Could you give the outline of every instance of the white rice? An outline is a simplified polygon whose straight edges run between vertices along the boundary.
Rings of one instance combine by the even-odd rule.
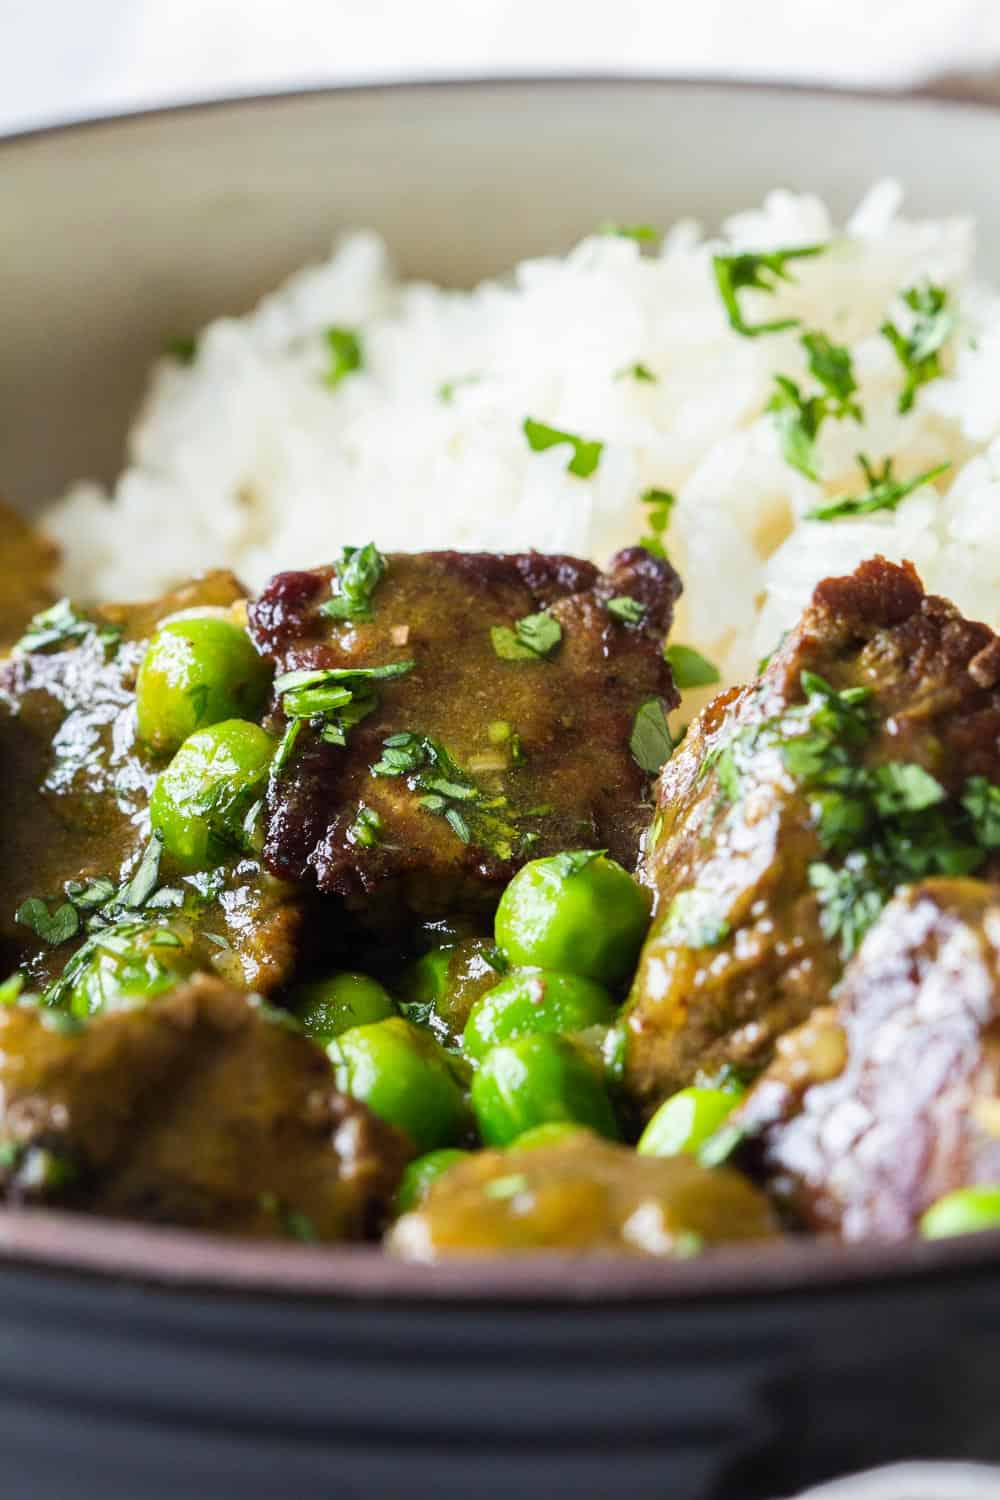
[[[885,182],[872,190],[842,232],[817,198],[775,191],[760,211],[737,215],[723,227],[728,247],[753,250],[831,241],[826,253],[791,265],[796,279],[774,296],[742,294],[750,319],[793,317],[851,347],[866,422],[827,421],[818,440],[824,484],[817,487],[784,461],[766,405],[778,371],[809,383],[797,331],[745,339],[729,328],[713,278],[711,255],[721,247],[688,222],[674,227],[655,256],[628,238],[595,234],[565,257],[522,262],[507,280],[462,293],[396,279],[383,242],[371,234],[353,234],[324,265],[302,270],[243,319],[221,319],[203,331],[191,366],[163,359],[130,438],[128,466],[109,495],[93,484],[77,484],[49,513],[49,527],[65,551],[63,587],[80,599],[148,596],[208,565],[228,564],[254,589],[277,569],[327,561],[345,544],[375,540],[382,549],[464,548],[561,550],[603,560],[646,530],[641,494],[654,486],[678,495],[666,541],[687,586],[676,635],[719,662],[726,680],[743,679],[796,616],[817,580],[875,553],[914,560],[928,586],[953,598],[967,613],[1000,627],[1000,297],[974,280],[974,226],[966,219],[916,223],[900,217],[900,189]],[[928,280],[946,287],[961,313],[941,378],[921,388],[910,414],[896,412],[902,369],[878,327],[888,315],[906,326],[900,291]],[[856,452],[880,461],[891,454],[903,480],[946,460],[953,466],[935,487],[925,484],[893,512],[824,524],[804,517],[823,497],[861,491]],[[567,473],[568,447],[532,452],[522,430],[526,416],[605,444],[592,478]],[[363,368],[329,388],[326,327],[356,328],[363,346]],[[657,375],[654,383],[619,374],[639,362]],[[439,395],[444,382],[457,382],[450,402]]]

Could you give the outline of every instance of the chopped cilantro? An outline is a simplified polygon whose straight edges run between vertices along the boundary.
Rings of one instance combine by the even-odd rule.
[[[716,283],[731,327],[742,336],[750,337],[782,331],[798,325],[799,319],[789,318],[753,324],[746,323],[739,301],[739,293],[744,290],[756,290],[772,294],[777,290],[779,282],[793,282],[794,278],[788,269],[788,262],[821,254],[827,248],[823,243],[761,253],[748,252],[713,256],[713,267]]]
[[[383,741],[382,755],[371,767],[371,775],[404,779],[412,792],[419,793],[418,806],[425,812],[442,817],[462,843],[478,845],[503,861],[512,859],[522,843],[507,797],[485,792],[463,767],[458,764],[442,744],[426,736],[406,732],[390,736]]]
[[[118,897],[118,905],[127,910],[137,910],[144,906],[157,887],[162,848],[162,840],[157,834],[149,840],[140,863],[131,879],[122,889]]]
[[[834,345],[823,332],[810,332],[802,335],[800,341],[807,354],[809,371],[826,392],[834,405],[833,415],[841,419],[850,415],[855,421],[862,421],[862,411],[855,398],[857,389],[850,352],[846,346]]]
[[[375,847],[381,842],[383,833],[383,820],[378,811],[361,802],[358,806],[355,816],[347,831],[346,837],[351,844],[362,847]]]
[[[901,502],[918,488],[934,480],[951,466],[948,462],[941,463],[908,481],[896,481],[892,476],[893,461],[891,457],[885,459],[881,472],[873,466],[864,454],[860,454],[857,458],[869,487],[867,492],[857,497],[845,496],[825,503],[806,512],[806,519],[825,521],[869,514],[880,511],[894,511]]]
[[[626,366],[616,372],[615,379],[619,380],[627,377],[643,383],[657,383],[659,377],[642,362],[636,362],[629,366]]]
[[[669,758],[674,746],[663,701],[658,696],[644,701],[636,711],[629,742],[630,752],[641,768],[650,775],[656,775]]]
[[[823,333],[807,333],[800,340],[807,353],[810,373],[822,387],[822,392],[806,395],[795,381],[784,375],[775,375],[776,390],[765,409],[773,415],[783,455],[788,463],[814,481],[820,479],[816,443],[820,429],[827,418],[863,420],[862,410],[854,397],[856,388],[850,354],[846,347],[833,345]]]
[[[565,878],[575,876],[596,860],[606,854],[606,850],[602,849],[588,850],[562,851],[553,857],[553,862],[559,874]]]
[[[625,224],[610,220],[604,220],[599,227],[600,234],[632,239],[640,244],[654,242],[659,237],[659,233],[653,226],[646,224]]]
[[[665,657],[671,668],[677,688],[683,690],[714,684],[720,682],[720,673],[718,667],[692,647],[680,644],[674,644],[667,647],[664,653]]]
[[[68,881],[64,888],[67,899],[80,911],[90,911],[102,907],[115,896],[115,887],[112,881],[105,876],[79,881]]]
[[[336,387],[345,376],[361,368],[363,362],[361,342],[357,333],[349,328],[333,326],[326,329],[325,336],[330,356],[330,363],[324,382],[331,388]]]
[[[71,641],[81,641],[94,635],[107,649],[116,646],[122,636],[121,628],[110,624],[98,624],[78,614],[68,599],[64,598],[32,618],[24,635],[18,640],[13,649],[20,653],[41,652],[53,646],[64,645]]]
[[[970,817],[977,843],[983,848],[989,850],[1000,848],[1000,787],[991,784],[984,776],[973,776],[966,781],[961,804]]]
[[[551,615],[544,611],[524,617],[517,621],[513,629],[505,626],[492,626],[490,632],[493,648],[497,656],[504,660],[515,661],[539,661],[549,656],[561,642],[562,632],[559,622]]]
[[[532,451],[539,452],[560,444],[572,445],[573,456],[567,467],[568,472],[582,478],[590,477],[598,467],[604,445],[602,441],[588,440],[569,432],[552,427],[529,417],[524,419],[523,430]]]
[[[324,742],[343,747],[352,728],[376,708],[378,700],[375,684],[400,678],[414,669],[415,661],[408,660],[375,667],[298,669],[281,674],[275,679],[275,690],[281,699],[282,710],[290,721],[278,746],[272,766],[273,776],[280,775],[293,753],[300,731],[296,726],[308,720]]]
[[[371,542],[360,548],[344,546],[330,587],[336,590],[335,595],[320,606],[320,613],[333,619],[356,621],[370,621],[373,617],[371,602],[372,594],[386,572],[386,559]]]
[[[639,502],[648,507],[647,524],[650,532],[640,537],[640,545],[653,555],[664,559],[667,555],[662,538],[668,527],[671,512],[675,504],[675,496],[669,491],[657,488],[650,488],[641,495]]]
[[[919,387],[939,377],[942,372],[940,357],[942,349],[955,330],[957,319],[955,312],[948,304],[948,292],[940,286],[930,284],[910,288],[902,293],[902,300],[914,315],[910,332],[904,335],[893,321],[886,320],[879,330],[891,345],[907,377],[898,400],[898,412],[905,413],[912,408]]]
[[[180,364],[187,366],[194,362],[197,352],[197,338],[193,336],[177,335],[168,339],[164,346],[164,352]]]
[[[871,774],[872,794],[875,810],[881,818],[893,818],[905,813],[918,813],[945,800],[946,794],[944,787],[918,763],[888,762],[876,768]]]
[[[77,910],[69,901],[57,907],[51,914],[44,900],[35,896],[24,901],[15,911],[15,921],[29,928],[44,942],[52,946],[58,946],[70,940],[79,931],[80,919]]]
[[[647,607],[639,601],[629,596],[617,596],[609,599],[605,606],[608,613],[614,618],[626,624],[640,624],[645,615]]]

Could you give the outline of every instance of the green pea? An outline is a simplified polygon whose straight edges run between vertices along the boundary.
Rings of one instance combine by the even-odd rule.
[[[696,1154],[729,1115],[742,1096],[738,1088],[730,1089],[690,1086],[672,1095],[659,1107],[646,1126],[636,1148],[640,1154],[654,1156],[670,1156],[682,1153]]]
[[[618,1133],[614,1114],[601,1077],[581,1053],[567,1040],[547,1033],[533,1033],[496,1047],[487,1055],[473,1079],[471,1097],[480,1133],[486,1145],[505,1146],[534,1127],[551,1122],[566,1121],[590,1127],[605,1137],[616,1138]]]
[[[470,1153],[457,1148],[443,1148],[425,1154],[410,1162],[405,1169],[396,1195],[395,1210],[398,1215],[407,1212],[419,1206],[435,1181],[457,1162],[467,1159]]]
[[[438,1039],[452,1049],[458,1046],[472,1007],[484,992],[494,987],[500,976],[495,945],[490,938],[471,936],[432,950],[407,966],[399,977],[395,988],[405,1015],[419,1024],[429,1027]]]
[[[327,1046],[328,1055],[334,1065],[337,1087],[366,1104],[379,1117],[406,1132],[422,1153],[460,1140],[468,1124],[467,1107],[456,1061],[426,1032],[397,1016],[345,1031]]]
[[[150,799],[151,828],[162,838],[164,849],[183,871],[192,872],[214,867],[234,853],[251,848],[252,830],[245,826],[249,814],[263,794],[275,746],[273,740],[258,725],[233,718],[189,736],[157,780]]]
[[[434,1008],[444,993],[447,985],[448,973],[453,948],[449,946],[434,948],[409,964],[400,976],[397,988],[401,999],[404,1003],[423,1007]]]
[[[361,973],[341,972],[327,978],[295,987],[288,997],[288,1005],[302,1025],[306,1033],[324,1045],[351,1028],[380,1021],[396,1014],[395,1004],[383,986],[373,979]]]
[[[537,969],[523,969],[511,973],[479,999],[473,1007],[463,1034],[463,1051],[475,1062],[481,1061],[493,1046],[532,1032],[562,1033],[580,1031],[592,1026],[608,1026],[614,1021],[615,1007],[607,991],[592,981],[579,976]]]
[[[136,689],[137,726],[140,738],[156,751],[173,752],[196,730],[232,718],[255,719],[265,704],[271,676],[270,666],[257,654],[245,630],[223,617],[203,616],[173,621],[161,626],[150,641],[138,673]]]
[[[978,1185],[955,1190],[941,1197],[923,1214],[919,1229],[924,1237],[934,1239],[1000,1228],[1000,1185]]]
[[[587,857],[586,852],[558,855],[529,862],[514,876],[501,897],[495,920],[496,941],[512,963],[568,972],[611,984],[625,980],[633,971],[649,920],[652,896],[618,864],[602,855]]]
[[[512,1141],[512,1149],[523,1150],[537,1149],[560,1144],[566,1139],[586,1133],[585,1128],[575,1123],[564,1121],[550,1121],[533,1127]]]

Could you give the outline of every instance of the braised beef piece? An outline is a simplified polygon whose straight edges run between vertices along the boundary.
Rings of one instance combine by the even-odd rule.
[[[735,1170],[702,1168],[692,1157],[648,1158],[582,1130],[556,1143],[521,1150],[481,1151],[452,1167],[432,1185],[421,1207],[398,1220],[387,1240],[388,1249],[409,1259],[432,1260],[456,1254],[552,1250],[682,1258],[723,1242],[770,1239],[778,1233],[776,1220],[766,1198]]]
[[[905,1237],[915,1231],[922,1213],[941,1195],[965,1185],[1000,1181],[1000,886],[969,879],[941,878],[902,890],[886,909],[847,968],[833,1004],[815,1011],[806,1023],[780,1040],[774,1061],[731,1119],[748,1134],[750,1151],[768,1188],[804,1225],[849,1239]]]
[[[924,875],[994,869],[1000,824],[992,828],[983,785],[1000,781],[1000,640],[984,625],[967,621],[950,602],[925,594],[915,571],[877,558],[845,578],[827,579],[756,685],[722,694],[696,720],[659,779],[656,810],[641,873],[656,894],[655,914],[631,995],[627,1017],[626,1083],[642,1112],[648,1113],[671,1091],[728,1066],[752,1074],[769,1062],[777,1037],[825,1003],[852,950],[896,886]]]
[[[17,640],[30,617],[53,601],[51,582],[57,559],[57,550],[53,542],[0,500],[0,652]]]
[[[164,762],[148,755],[135,739],[134,682],[149,637],[163,618],[185,609],[237,609],[243,590],[231,573],[221,571],[208,574],[152,603],[105,606],[82,617],[67,606],[26,638],[26,648],[0,663],[0,784],[4,789],[3,857],[0,861],[0,977],[20,964],[40,989],[53,982],[74,950],[74,943],[50,946],[13,917],[24,900],[41,897],[54,911],[65,899],[66,883],[108,878],[116,885],[137,871],[148,840],[146,809],[149,793]],[[218,893],[181,935],[189,962],[183,971],[207,966],[257,990],[271,990],[289,974],[300,907],[287,887],[262,871],[256,859],[235,860],[215,877]]]
[[[411,661],[409,674],[376,684],[377,706],[349,730],[346,746],[324,743],[317,723],[304,727],[268,798],[265,860],[273,873],[341,896],[377,923],[404,913],[488,908],[523,860],[569,847],[602,847],[628,866],[634,866],[641,828],[648,820],[647,777],[628,750],[635,712],[650,697],[671,707],[678,701],[662,651],[680,584],[670,565],[635,547],[617,555],[604,575],[587,562],[549,556],[442,553],[392,555],[370,598],[370,618],[333,618],[323,609],[342,588],[333,568],[278,575],[250,610],[250,628],[259,652],[273,659],[279,674],[306,669],[366,669]],[[517,622],[544,612],[550,647],[535,655],[516,640]],[[625,620],[607,607],[615,598],[631,600]],[[279,734],[287,726],[279,702],[269,726]]]
[[[412,1149],[401,1135],[334,1088],[332,1069],[321,1049],[289,1028],[255,998],[204,977],[144,1006],[96,1016],[77,1030],[66,1028],[67,1018],[29,1006],[0,1006],[0,1187],[9,1201],[62,1203],[105,1215],[250,1235],[330,1240],[358,1239],[378,1231]]]

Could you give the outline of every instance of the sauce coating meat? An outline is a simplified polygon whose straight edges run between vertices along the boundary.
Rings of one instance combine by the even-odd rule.
[[[657,897],[654,918],[631,994],[627,1018],[626,1084],[645,1114],[672,1090],[728,1067],[752,1075],[770,1060],[776,1039],[826,1001],[855,945],[898,885],[925,875],[981,870],[996,859],[984,787],[1000,778],[1000,642],[986,626],[965,620],[950,602],[925,594],[914,569],[874,559],[847,578],[826,580],[755,686],[723,693],[695,722],[658,781],[657,812],[641,871]]]
[[[373,921],[390,919],[402,909],[433,915],[449,909],[489,908],[523,860],[569,847],[600,846],[631,869],[648,812],[645,775],[628,751],[636,709],[652,697],[671,707],[678,701],[662,651],[680,584],[670,565],[637,548],[618,554],[605,575],[588,563],[560,557],[459,554],[389,555],[366,610],[354,618],[326,614],[339,585],[333,569],[278,575],[250,610],[250,629],[259,651],[274,660],[279,673],[364,670],[411,662],[405,675],[375,684],[377,703],[349,732],[346,746],[324,742],[311,726],[303,731],[268,794],[265,858],[273,873],[340,894]],[[537,652],[517,638],[518,622],[544,620]],[[637,619],[629,622],[608,609],[611,599],[635,600]],[[359,812],[379,834],[368,839],[359,830]],[[271,724],[279,733],[287,721],[277,706]]]
[[[0,1089],[5,1193],[16,1201],[63,1202],[103,1214],[259,1236],[289,1233],[301,1238],[356,1238],[377,1231],[412,1149],[402,1136],[334,1088],[332,1069],[321,1051],[261,1008],[259,1000],[204,977],[142,1007],[106,1013],[75,1029],[55,1025],[60,1018],[33,1006],[0,1006]]]
[[[968,1184],[1000,1181],[1000,887],[969,879],[934,879],[902,891],[886,909],[847,968],[833,1005],[816,1010],[804,1026],[780,1039],[775,1060],[731,1119],[747,1135],[759,1170],[769,1189],[807,1226],[849,1239],[902,1237],[914,1232],[923,1213],[942,1195]]]

